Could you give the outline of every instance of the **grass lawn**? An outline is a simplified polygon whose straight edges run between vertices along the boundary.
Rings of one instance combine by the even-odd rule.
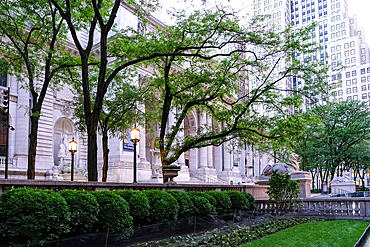
[[[291,246],[299,246],[332,247],[336,246],[341,247],[354,246],[366,228],[370,223],[370,221],[350,220],[336,220],[332,221],[310,222],[288,228],[276,233],[248,243],[241,246],[249,247],[253,246],[264,247],[272,247],[282,246],[286,247]]]

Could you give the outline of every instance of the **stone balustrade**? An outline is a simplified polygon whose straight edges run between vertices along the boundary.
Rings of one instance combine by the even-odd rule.
[[[370,198],[363,197],[363,198],[322,198],[307,198],[299,200],[298,205],[295,211],[300,215],[309,216],[316,216],[327,217],[337,219],[341,218],[360,219],[370,219]],[[256,200],[256,207],[258,212],[265,213],[272,213],[276,212],[274,205],[269,205],[266,200]]]

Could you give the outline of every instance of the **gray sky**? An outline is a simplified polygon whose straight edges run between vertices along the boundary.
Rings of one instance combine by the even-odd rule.
[[[355,15],[357,16],[358,24],[359,27],[364,27],[365,31],[365,36],[366,42],[370,43],[370,0],[348,0],[349,14],[350,16]],[[161,13],[159,13],[155,16],[162,21],[168,24],[172,22],[169,16],[167,15],[165,10],[170,9],[171,7],[182,8],[187,6],[191,9],[196,8],[200,8],[202,2],[199,0],[185,0],[186,2],[184,4],[184,0],[160,0],[162,7]],[[247,9],[251,7],[252,0],[206,0],[211,5],[216,2],[220,2],[224,5],[231,5],[237,10]],[[189,6],[194,5],[194,8]]]

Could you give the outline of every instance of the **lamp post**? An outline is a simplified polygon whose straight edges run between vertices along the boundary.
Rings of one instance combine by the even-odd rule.
[[[74,153],[77,152],[77,142],[73,140],[75,139],[73,138],[72,137],[72,141],[69,142],[69,151],[70,151],[72,156],[71,169],[71,181],[73,181],[74,175]]]
[[[139,143],[140,137],[140,132],[136,127],[136,123],[133,129],[131,129],[130,134],[131,141],[133,142],[134,148],[134,168],[133,183],[134,183],[138,182],[136,180],[136,146],[138,141]]]

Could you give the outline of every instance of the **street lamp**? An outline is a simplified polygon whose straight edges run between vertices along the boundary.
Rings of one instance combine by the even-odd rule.
[[[72,156],[71,169],[71,181],[73,181],[74,173],[74,153],[77,152],[77,142],[73,140],[75,139],[73,138],[72,137],[72,141],[69,142],[69,151],[70,151]]]
[[[136,127],[136,123],[133,129],[131,129],[130,134],[131,141],[133,142],[134,148],[134,172],[133,183],[134,183],[138,182],[136,180],[136,145],[138,141],[139,143],[140,137],[140,132]]]

